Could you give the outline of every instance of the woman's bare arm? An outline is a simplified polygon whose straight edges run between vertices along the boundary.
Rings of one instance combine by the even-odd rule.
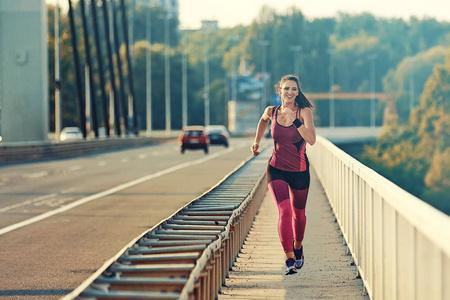
[[[269,121],[270,121],[273,109],[273,106],[268,106],[265,110],[259,121],[254,142],[251,148],[251,150],[254,156],[256,156],[260,154],[259,150],[258,152],[259,144],[260,142],[268,125]]]
[[[301,117],[303,120],[303,125],[298,128],[299,133],[302,135],[303,139],[311,145],[315,143],[316,139],[315,126],[314,126],[312,110],[309,108],[303,108],[300,113]]]

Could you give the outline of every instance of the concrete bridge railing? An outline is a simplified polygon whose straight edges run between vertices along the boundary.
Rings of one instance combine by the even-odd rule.
[[[21,162],[63,158],[92,154],[107,151],[119,150],[127,148],[147,146],[153,144],[161,143],[166,141],[175,140],[174,136],[165,136],[161,137],[155,136],[150,137],[144,136],[136,137],[132,137],[116,138],[116,137],[64,142],[57,143],[52,141],[38,142],[25,142],[4,144],[0,144],[0,165],[4,162]]]
[[[450,217],[446,215],[410,194],[354,159],[322,137],[318,137],[316,144],[307,150],[312,166],[318,175],[337,219],[349,251],[352,255],[366,289],[371,299],[450,299]]]

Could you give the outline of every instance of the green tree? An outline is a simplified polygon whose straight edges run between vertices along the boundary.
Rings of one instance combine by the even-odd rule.
[[[237,62],[247,66],[248,72],[262,72],[263,47],[266,48],[266,70],[269,74],[270,85],[274,84],[283,74],[295,72],[295,54],[298,61],[299,75],[304,92],[329,92],[330,85],[328,73],[330,61],[329,49],[336,49],[333,59],[335,64],[335,82],[345,92],[368,92],[370,85],[370,62],[367,57],[373,54],[377,54],[375,78],[376,91],[382,91],[382,79],[390,69],[406,57],[439,44],[450,45],[450,24],[429,19],[421,20],[412,18],[409,22],[398,19],[380,19],[368,14],[353,15],[342,13],[335,18],[307,19],[298,8],[292,7],[281,13],[270,7],[265,6],[250,26],[239,26],[212,32],[192,31],[187,32],[187,40],[189,108],[189,124],[203,124],[204,102],[203,98],[206,39],[209,45],[210,95],[211,101],[219,101],[221,108],[226,106],[222,97],[228,98],[223,83],[232,71],[232,62],[233,54],[238,57]],[[152,26],[152,53],[154,69],[152,73],[153,86],[160,87],[154,91],[153,100],[161,104],[164,100],[164,68],[162,62],[164,45],[164,24],[166,13],[162,8],[147,8],[138,3],[135,10],[133,32],[136,52],[134,64],[136,98],[139,108],[139,117],[143,125],[142,104],[146,101],[143,87],[145,59],[142,50],[145,46],[139,44],[146,39],[146,27],[147,13],[150,9]],[[61,17],[62,38],[61,53],[62,95],[64,126],[79,124],[78,118],[74,70],[67,14]],[[180,86],[182,47],[182,38],[178,30],[178,20],[171,18],[169,22],[171,62],[171,90],[173,105],[173,128],[178,128],[181,96]],[[51,114],[51,127],[54,123],[54,64],[53,7],[49,6],[49,39]],[[84,45],[81,33],[81,23],[79,7],[75,6],[75,13],[81,62],[84,66]],[[99,82],[96,58],[97,52],[91,40],[94,76],[97,98],[100,99]],[[158,118],[164,115],[164,106],[154,106],[156,129],[159,125]],[[211,120],[222,120],[222,112],[211,110]],[[104,52],[106,48],[103,25],[100,21],[100,29]],[[120,32],[119,43],[122,50],[122,60],[125,62],[123,48],[123,36]],[[106,52],[101,56],[107,66]],[[261,46],[261,41],[268,41],[268,46]],[[301,45],[301,52],[293,50],[297,47]],[[107,83],[109,79],[109,72],[105,71]],[[124,87],[128,91],[128,83],[125,79]],[[104,18],[99,9],[99,19]],[[122,69],[127,72],[125,63]]]
[[[380,138],[374,146],[366,147],[365,153],[361,156],[361,160],[406,190],[446,213],[450,215],[450,200],[447,196],[450,192],[449,178],[450,154],[450,104],[448,100],[450,96],[450,52],[448,52],[445,64],[438,64],[434,66],[433,72],[427,81],[418,107],[412,112],[408,126],[387,129],[385,134]]]
[[[388,61],[390,61],[389,56],[389,51],[381,45],[378,37],[374,36],[368,36],[365,31],[360,31],[360,34],[338,42],[335,35],[331,36],[332,43],[337,51],[334,57],[336,69],[336,84],[340,86],[340,91],[355,92],[370,92],[371,62],[369,58],[373,55],[376,55],[375,64],[375,74],[385,74],[389,67]],[[375,91],[382,91],[380,76],[378,75],[375,82]]]
[[[164,8],[158,6],[149,8],[142,3],[138,4],[135,10],[133,20],[133,38],[135,41],[146,40],[147,36],[147,14],[150,10],[151,30],[151,35],[152,43],[161,44],[165,43],[165,18],[168,17],[169,42],[172,47],[176,47],[180,41],[179,29],[179,20],[167,14]]]
[[[406,57],[398,64],[396,69],[391,69],[383,79],[384,90],[387,92],[395,93],[396,108],[399,116],[399,120],[401,124],[407,123],[409,119],[410,109],[410,99],[411,95],[414,95],[414,107],[418,102],[420,96],[424,90],[424,85],[426,81],[432,73],[434,65],[443,63],[449,47],[437,46],[411,57]]]
[[[347,13],[340,12],[337,17],[337,21],[335,29],[336,40],[346,40],[355,36],[359,35],[361,31],[365,32],[369,36],[377,36],[377,28],[379,21],[372,15],[368,13],[364,13],[356,15],[352,15]]]

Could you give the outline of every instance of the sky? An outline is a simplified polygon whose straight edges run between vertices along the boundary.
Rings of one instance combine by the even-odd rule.
[[[335,17],[339,11],[352,14],[359,14],[365,12],[371,13],[377,17],[394,18],[401,18],[408,20],[412,15],[420,19],[427,17],[435,18],[439,21],[445,21],[450,22],[450,0],[179,0],[179,7],[180,27],[183,29],[196,29],[200,28],[202,20],[217,20],[220,28],[233,27],[239,25],[248,25],[258,16],[262,6],[267,5],[274,8],[281,13],[285,12],[287,8],[294,6],[300,9],[307,19],[311,19],[323,17]],[[67,7],[68,0],[59,0],[62,6]],[[56,0],[45,0],[49,4],[54,4]]]
[[[284,13],[288,7],[295,6],[300,9],[307,19],[312,19],[322,17],[335,17],[339,11],[354,14],[368,12],[378,17],[390,17],[403,18],[407,21],[411,16],[415,16],[421,19],[424,17],[433,17],[440,21],[446,21],[450,22],[450,1],[446,0],[179,0],[180,27],[184,29],[199,29],[202,20],[217,20],[220,28],[233,27],[240,24],[249,25],[258,15],[262,6],[267,5],[274,8],[279,12]]]

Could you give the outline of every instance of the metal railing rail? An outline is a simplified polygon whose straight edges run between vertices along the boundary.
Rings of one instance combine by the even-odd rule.
[[[234,263],[250,229],[267,187],[265,183],[265,170],[270,151],[265,150],[257,157],[250,157],[212,188],[180,209],[168,218],[135,238],[74,291],[62,298],[64,300],[129,299],[215,299],[225,281],[226,276]]]
[[[351,157],[322,137],[318,137],[315,145],[308,149],[308,156],[314,169],[319,177],[338,222],[349,251],[350,251],[366,289],[371,299],[450,299],[450,217],[446,215],[405,191]]]

